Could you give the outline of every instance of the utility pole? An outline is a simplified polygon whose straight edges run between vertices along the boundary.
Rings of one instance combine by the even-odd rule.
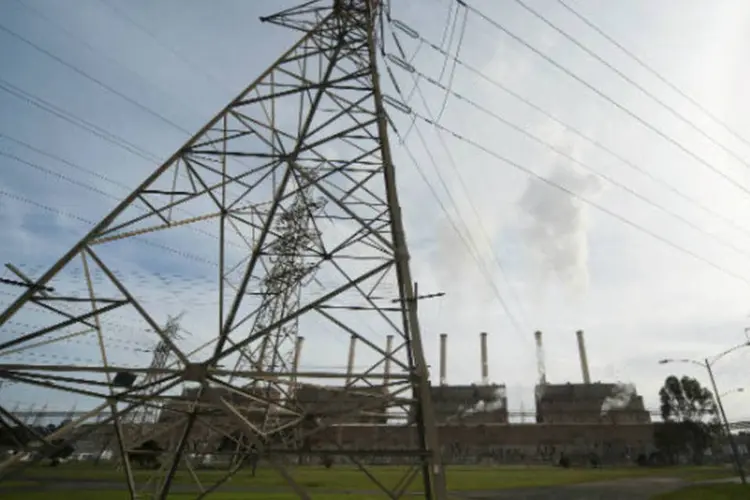
[[[437,444],[438,440],[437,433],[437,425],[431,399],[431,384],[428,367],[424,365],[425,375],[422,379],[423,387],[414,387],[414,394],[416,401],[416,415],[417,421],[425,422],[425,425],[419,428],[419,437],[425,447],[429,449],[431,443]],[[447,490],[447,482],[442,464],[430,470],[429,461],[422,460],[422,473],[425,497],[438,499],[446,498]],[[410,312],[410,318],[418,318],[418,304],[420,300],[445,296],[444,292],[423,295],[419,295],[417,282],[413,282],[413,296],[391,300],[395,303],[405,303],[407,308]],[[434,454],[440,454],[440,449],[428,450]]]
[[[728,421],[715,380],[711,365],[707,357],[704,361],[705,367],[708,372],[714,393],[715,402],[718,407],[725,431],[731,447],[733,458],[743,485],[747,484],[746,476],[734,437],[731,432]]]

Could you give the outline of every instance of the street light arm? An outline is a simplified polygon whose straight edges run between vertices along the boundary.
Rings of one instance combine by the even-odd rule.
[[[705,368],[705,364],[696,360],[688,359],[684,358],[678,359],[673,359],[669,358],[667,359],[663,359],[659,361],[659,364],[680,363],[689,363],[697,365],[703,368]]]
[[[727,355],[739,349],[750,346],[750,341],[746,342],[738,345],[726,350],[710,359],[709,364],[713,365],[717,361]]]
[[[739,387],[722,393],[718,396],[722,398],[723,398],[731,394],[744,392],[744,388],[743,387]]]

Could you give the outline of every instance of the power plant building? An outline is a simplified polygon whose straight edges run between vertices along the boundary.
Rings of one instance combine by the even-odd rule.
[[[649,412],[645,408],[642,396],[638,395],[633,385],[596,382],[591,382],[583,330],[577,330],[576,336],[583,383],[547,384],[541,331],[535,332],[539,371],[539,380],[535,388],[536,414],[536,423],[553,424],[649,424],[651,420]]]
[[[649,411],[645,409],[642,396],[633,393],[619,399],[617,394],[622,394],[623,386],[618,384],[597,382],[586,384],[576,384],[570,383],[537,385],[536,390],[537,398],[536,403],[537,409],[536,414],[538,423],[553,424],[642,424],[651,422]],[[610,405],[606,404],[612,399],[618,404]]]

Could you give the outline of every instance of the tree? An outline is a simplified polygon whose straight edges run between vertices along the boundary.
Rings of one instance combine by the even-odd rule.
[[[719,428],[716,408],[713,395],[709,390],[705,388],[694,378],[684,376],[680,379],[673,375],[667,377],[659,393],[661,405],[661,413],[664,423],[656,428],[654,436],[656,445],[674,461],[675,457],[681,454],[689,454],[695,463],[702,462],[705,451],[711,444],[714,435]]]
[[[57,466],[61,461],[70,457],[75,452],[75,448],[70,443],[66,443],[64,439],[57,439],[50,442],[52,448],[46,457],[50,459],[50,466]]]
[[[158,469],[160,465],[159,457],[164,450],[155,440],[151,439],[146,441],[134,449],[128,452],[129,458],[132,462],[137,464],[143,468]]]
[[[712,393],[701,385],[695,378],[684,376],[680,379],[672,375],[666,378],[664,385],[659,392],[661,407],[661,414],[664,421],[679,422],[699,422],[716,417],[716,409]]]

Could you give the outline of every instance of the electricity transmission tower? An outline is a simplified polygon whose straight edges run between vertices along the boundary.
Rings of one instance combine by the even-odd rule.
[[[90,403],[91,410],[50,435],[37,449],[45,450],[91,436],[114,437],[131,497],[166,499],[180,469],[197,482],[203,499],[239,470],[241,462],[213,485],[196,475],[189,450],[215,433],[254,449],[299,498],[311,498],[288,470],[296,456],[334,456],[354,464],[390,498],[399,498],[420,477],[425,498],[446,499],[444,471],[442,467],[394,171],[388,139],[388,121],[379,82],[377,51],[383,6],[379,0],[314,0],[263,19],[302,33],[297,42],[170,157],[41,276],[24,280],[20,296],[0,316],[0,378],[22,384],[71,393]],[[122,255],[150,252],[145,266],[158,264],[158,247],[196,261],[187,272],[208,276],[197,291],[201,304],[189,309],[180,321],[202,345],[192,346],[155,320],[166,308],[150,287],[131,277]],[[48,346],[84,332],[98,345],[96,361],[84,364],[3,362],[2,351],[28,344]],[[322,362],[338,342],[358,338],[360,357],[370,368],[353,374],[335,370],[305,371],[290,361],[295,339],[301,332],[307,338],[311,353]],[[156,366],[141,357],[116,360],[118,353],[106,345],[107,331],[114,322],[154,334],[173,361]],[[159,444],[159,462],[145,492],[133,473],[139,456],[125,437],[148,408],[161,410],[148,438]],[[397,484],[386,484],[363,460],[374,457],[386,462],[409,464]],[[348,424],[365,420],[389,424],[371,427],[364,439],[337,441]],[[324,386],[337,398],[316,402],[289,388]],[[0,480],[33,462],[20,462],[21,452],[0,462]],[[401,425],[399,442],[387,445],[389,430]],[[23,334],[2,334],[9,325],[27,325]],[[392,348],[383,348],[387,335],[396,338]],[[294,438],[280,441],[292,429]]]
[[[123,440],[127,450],[138,446],[151,435],[153,434],[161,412],[161,405],[153,404],[147,406],[143,405],[135,408],[121,417],[127,431],[123,433]],[[171,352],[168,346],[163,340],[159,340],[154,348],[149,368],[137,385],[140,389],[133,391],[132,396],[139,397],[157,403],[163,385],[160,380],[162,376],[160,372],[166,368],[172,356]],[[175,342],[181,340],[179,324],[182,314],[176,317],[170,317],[163,329],[164,336],[171,341]],[[124,375],[129,372],[120,372]],[[117,447],[120,443],[115,443]]]

